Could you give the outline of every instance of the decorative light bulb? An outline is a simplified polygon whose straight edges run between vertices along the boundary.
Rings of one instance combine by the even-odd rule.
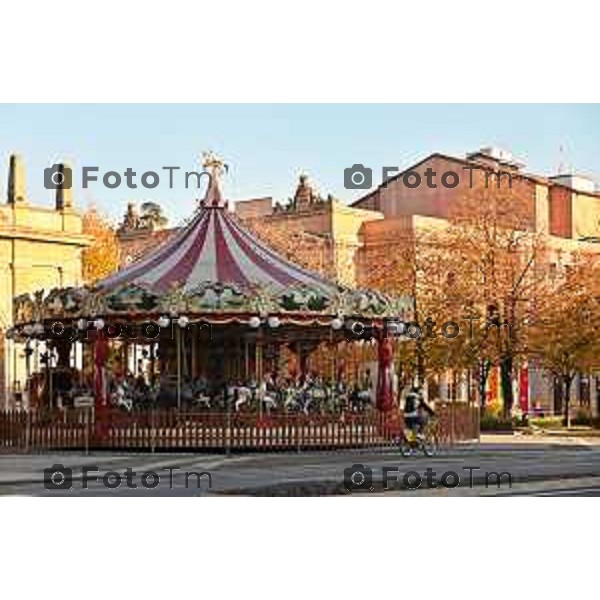
[[[343,325],[343,322],[341,318],[337,317],[331,321],[331,325],[332,329],[337,330],[341,329]]]
[[[165,328],[169,326],[170,322],[170,321],[169,317],[162,315],[157,321],[157,323],[160,328]]]

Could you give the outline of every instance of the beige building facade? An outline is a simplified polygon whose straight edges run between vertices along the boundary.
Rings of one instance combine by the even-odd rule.
[[[5,336],[13,321],[13,298],[21,294],[82,283],[82,249],[91,242],[82,232],[82,216],[74,209],[70,189],[59,189],[52,192],[55,196],[54,208],[35,205],[28,198],[26,184],[25,167],[21,157],[14,155],[10,157],[8,184],[5,203],[0,204],[0,407],[13,406],[14,392],[18,392],[25,386],[24,347]]]

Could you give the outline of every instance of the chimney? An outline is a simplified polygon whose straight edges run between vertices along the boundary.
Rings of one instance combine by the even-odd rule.
[[[59,163],[57,166],[56,176],[55,174],[56,182],[59,184],[56,188],[55,209],[61,211],[73,209],[72,196],[72,170],[67,163]]]
[[[26,202],[25,173],[24,164],[22,159],[19,155],[11,154],[9,161],[9,172],[8,183],[7,202],[14,205],[21,204]]]

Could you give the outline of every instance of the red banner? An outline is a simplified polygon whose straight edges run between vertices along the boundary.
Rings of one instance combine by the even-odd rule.
[[[520,407],[523,412],[529,412],[529,385],[528,370],[528,366],[523,366],[520,371],[519,386],[519,391]]]
[[[393,404],[392,375],[392,368],[393,350],[390,338],[384,337],[379,340],[378,365],[377,390],[376,400],[377,408],[382,411],[388,411],[392,408]]]

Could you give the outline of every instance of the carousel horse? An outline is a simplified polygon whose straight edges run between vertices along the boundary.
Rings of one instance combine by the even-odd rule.
[[[304,392],[304,398],[303,409],[304,413],[308,415],[312,412],[317,412],[320,408],[321,404],[325,401],[327,397],[326,390],[318,384],[315,384],[308,388]]]
[[[372,399],[370,390],[362,390],[355,388],[350,395],[350,407],[353,412],[357,412],[361,413],[365,411],[366,407],[372,404]]]
[[[203,406],[204,408],[211,409],[211,397],[204,391],[198,391],[194,393],[193,401],[194,405],[199,406]]]
[[[276,398],[274,392],[268,390],[267,384],[264,382],[259,386],[258,393],[258,397],[259,401],[269,413],[271,409],[277,408],[277,403]]]
[[[111,394],[110,399],[111,403],[118,408],[123,409],[130,413],[133,408],[133,400],[131,392],[125,382],[117,383],[114,392]]]
[[[249,387],[241,385],[239,386],[232,386],[229,388],[231,397],[236,398],[235,403],[235,411],[238,412],[246,404],[251,404],[253,397],[253,390]]]
[[[293,386],[288,386],[283,391],[283,406],[286,411],[292,412],[296,411],[300,411],[304,409],[304,403],[303,394],[302,390]]]

